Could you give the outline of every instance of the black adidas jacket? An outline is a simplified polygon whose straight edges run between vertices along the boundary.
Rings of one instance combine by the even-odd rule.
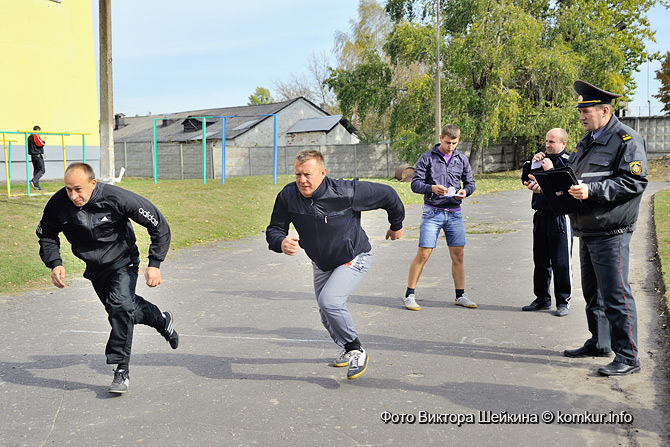
[[[98,182],[95,187],[88,202],[80,209],[69,198],[65,188],[60,189],[48,202],[36,231],[40,246],[40,256],[45,265],[52,269],[61,264],[59,233],[63,232],[72,247],[73,254],[83,260],[87,267],[84,276],[88,278],[93,274],[126,259],[130,262],[138,259],[139,255],[131,220],[147,228],[151,241],[149,249],[149,266],[158,268],[168,252],[171,238],[170,228],[166,220],[157,208],[148,200],[132,192],[116,186]]]

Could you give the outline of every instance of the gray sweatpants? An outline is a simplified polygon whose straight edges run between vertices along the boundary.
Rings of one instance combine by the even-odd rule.
[[[313,262],[314,287],[322,323],[335,343],[341,347],[350,342],[354,341],[358,336],[354,328],[352,317],[346,306],[347,299],[354,289],[367,273],[371,264],[372,252],[363,252],[347,263],[329,271],[320,270]]]

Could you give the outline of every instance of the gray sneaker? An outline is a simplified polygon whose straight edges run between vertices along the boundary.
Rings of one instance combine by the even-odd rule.
[[[421,308],[416,302],[415,298],[415,294],[411,294],[403,298],[403,300],[404,304],[407,309],[417,311],[421,310]]]
[[[561,317],[566,316],[569,314],[569,310],[568,306],[563,306],[565,305],[561,306],[558,306],[556,311],[555,314],[556,316]]]
[[[350,353],[343,349],[340,353],[338,357],[333,361],[332,366],[337,367],[343,367],[348,366],[349,363]]]
[[[461,306],[468,308],[477,308],[477,304],[473,302],[468,298],[466,294],[464,294],[459,298],[455,299],[455,304]]]
[[[114,376],[113,381],[109,388],[109,393],[123,394],[128,391],[129,381],[129,372],[126,370],[117,368],[114,372]]]

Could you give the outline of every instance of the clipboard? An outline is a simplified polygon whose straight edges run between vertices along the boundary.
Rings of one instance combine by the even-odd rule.
[[[521,178],[523,183],[530,181],[528,175],[533,173],[533,175],[537,172],[542,172],[543,170],[541,161],[537,162],[526,161],[522,166],[522,176]]]
[[[542,192],[547,200],[552,211],[557,215],[562,215],[576,213],[585,213],[589,211],[588,204],[581,200],[576,199],[567,192],[571,186],[579,184],[571,167],[560,168],[534,173],[536,179],[542,190]]]

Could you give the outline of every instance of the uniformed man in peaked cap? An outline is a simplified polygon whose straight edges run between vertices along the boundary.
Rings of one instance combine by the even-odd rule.
[[[636,372],[640,369],[639,348],[637,342],[637,320],[635,303],[628,280],[630,241],[637,221],[641,197],[647,183],[646,143],[639,134],[619,121],[612,113],[612,100],[622,95],[605,91],[579,79],[573,86],[580,97],[578,102],[579,118],[586,132],[568,161],[580,183],[570,188],[569,194],[589,204],[589,212],[570,215],[575,236],[580,237],[580,257],[582,288],[586,304],[587,323],[591,336],[582,347],[563,351],[566,357],[610,357],[612,350],[615,355],[613,362],[597,370],[602,375],[624,375]]]

